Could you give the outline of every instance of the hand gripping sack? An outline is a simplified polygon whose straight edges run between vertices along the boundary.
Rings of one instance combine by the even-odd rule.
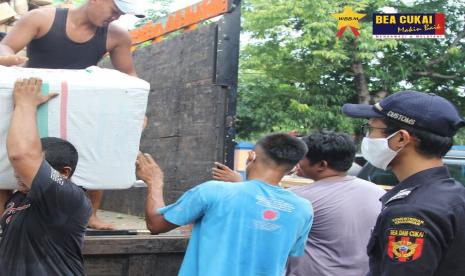
[[[73,182],[88,189],[123,189],[131,187],[135,181],[135,162],[139,148],[140,139],[150,86],[146,81],[127,75],[115,70],[90,67],[84,70],[60,70],[7,67],[0,66],[0,189],[16,189],[16,183],[11,166],[8,160],[6,149],[6,137],[13,109],[12,89],[16,80],[32,77],[37,77],[43,79],[42,93],[58,92],[60,95],[40,107],[37,112],[38,131],[41,137],[58,137],[69,141],[77,148],[79,155],[78,165],[75,173],[72,178]]]

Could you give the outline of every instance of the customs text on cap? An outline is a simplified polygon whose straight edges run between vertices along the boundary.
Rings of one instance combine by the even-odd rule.
[[[362,104],[343,104],[342,112],[348,116],[356,118],[385,118],[400,122],[415,128],[421,129],[430,132],[446,137],[453,137],[459,128],[465,126],[465,122],[455,106],[451,102],[444,98],[433,93],[424,93],[416,91],[408,90],[390,95],[374,105]]]

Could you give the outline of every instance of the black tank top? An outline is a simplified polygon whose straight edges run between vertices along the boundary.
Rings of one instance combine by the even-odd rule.
[[[57,8],[56,11],[54,21],[50,30],[42,37],[31,41],[27,48],[27,54],[29,59],[27,67],[34,68],[69,69],[83,69],[97,64],[106,52],[106,43],[108,27],[98,27],[93,37],[85,43],[78,43],[71,40],[66,33],[66,21],[68,13],[68,9],[63,9]]]

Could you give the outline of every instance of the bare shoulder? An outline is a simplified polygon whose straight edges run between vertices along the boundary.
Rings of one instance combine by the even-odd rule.
[[[110,54],[111,60],[114,68],[120,71],[130,75],[136,76],[136,73],[132,59],[131,50],[131,39],[128,31],[119,26],[114,24],[110,24],[108,28],[107,41],[107,50]]]
[[[110,24],[108,28],[108,33],[109,39],[110,39],[116,44],[113,46],[118,46],[122,44],[126,44],[131,43],[131,38],[129,32],[120,26],[119,26],[115,24]]]
[[[37,29],[36,34],[39,38],[41,36],[49,30],[54,20],[56,9],[54,8],[38,8],[40,9],[35,9],[27,13],[21,17],[17,24],[28,28],[33,28]]]
[[[54,8],[39,8],[30,11],[21,17],[21,20],[27,20],[27,21],[36,23],[38,25],[46,24],[52,22],[55,16],[56,9]]]

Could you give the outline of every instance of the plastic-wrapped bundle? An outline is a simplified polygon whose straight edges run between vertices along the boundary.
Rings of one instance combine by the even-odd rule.
[[[61,70],[39,69],[0,66],[0,189],[14,189],[17,184],[7,157],[6,146],[6,137],[13,109],[12,92],[15,80],[23,78],[36,77],[43,79],[42,93],[57,92],[61,94],[40,107],[37,113],[37,120],[40,137],[57,137],[68,140],[77,148],[79,155],[79,162],[75,173],[72,178],[75,183],[89,189],[123,189],[131,187],[135,180],[135,161],[139,148],[139,144],[150,86],[148,82],[113,70],[90,67],[84,70]]]

